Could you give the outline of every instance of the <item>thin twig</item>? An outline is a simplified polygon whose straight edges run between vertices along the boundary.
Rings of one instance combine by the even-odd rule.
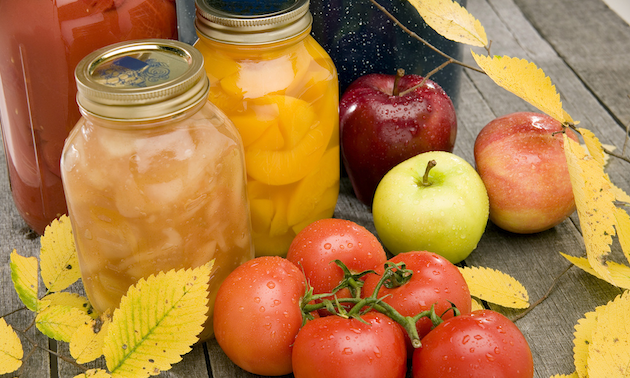
[[[375,0],[370,0],[371,3],[381,11],[388,17],[405,32],[414,38],[418,40],[437,53],[453,63],[457,64],[463,67],[485,74],[485,72],[477,67],[471,66],[452,57],[442,51],[434,46],[401,23],[401,22]]]
[[[408,93],[420,87],[422,87],[431,76],[438,72],[449,64],[454,63],[454,59],[449,59],[436,68],[431,71],[423,77],[422,81],[418,84],[404,91],[399,93],[400,96],[403,96]]]
[[[534,303],[529,306],[529,307],[519,314],[511,318],[512,321],[515,322],[523,317],[549,297],[549,296],[559,281],[562,276],[574,265],[571,264],[561,272],[553,281],[547,292],[539,299]]]
[[[18,308],[10,312],[3,315],[0,315],[0,318],[4,318],[20,311],[27,309],[25,306],[24,307]]]
[[[621,154],[616,153],[607,149],[608,148],[602,147],[602,149],[605,153],[609,155],[625,161],[629,163],[630,163],[630,158],[625,156]]]

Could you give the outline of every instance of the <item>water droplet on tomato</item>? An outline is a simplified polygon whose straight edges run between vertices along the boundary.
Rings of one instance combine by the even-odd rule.
[[[332,247],[331,243],[325,243],[324,246],[325,249],[330,250]]]
[[[380,358],[382,356],[382,352],[378,346],[375,346],[374,349],[374,353],[376,357]]]
[[[347,355],[352,355],[353,353],[353,352],[352,348],[347,347],[343,349],[342,354]]]
[[[486,355],[486,359],[491,362],[495,360],[495,358],[492,354],[488,353]]]
[[[465,335],[462,340],[462,344],[465,344],[469,342],[470,337],[469,335]]]
[[[275,287],[275,282],[271,281],[270,280],[267,284],[267,287],[270,289],[274,289]]]

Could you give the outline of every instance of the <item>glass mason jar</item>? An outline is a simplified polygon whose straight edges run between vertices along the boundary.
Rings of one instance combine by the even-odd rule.
[[[40,234],[51,221],[67,211],[59,169],[59,161],[65,138],[81,116],[76,101],[75,67],[84,56],[100,47],[127,40],[145,38],[177,38],[176,8],[174,0],[63,0],[0,0],[0,103],[0,121],[13,198],[17,209],[30,228]]]
[[[329,56],[310,34],[312,20],[308,0],[292,0],[277,2],[230,1],[220,0],[197,0],[196,26],[199,39],[195,45],[205,57],[205,65],[210,81],[210,100],[223,110],[234,123],[242,136],[244,146],[255,250],[257,255],[285,255],[297,232],[313,221],[333,216],[339,190],[339,168],[338,89],[337,72]]]
[[[178,41],[156,40],[139,40],[132,43],[119,43],[95,51],[79,63],[76,70],[78,93],[77,99],[82,116],[65,143],[61,160],[61,172],[84,285],[91,303],[99,312],[115,308],[129,287],[141,278],[163,271],[200,266],[214,259],[214,271],[210,284],[210,316],[218,286],[232,270],[254,256],[245,179],[245,169],[241,139],[235,127],[216,106],[206,100],[209,87],[201,54],[191,46]],[[212,335],[211,316],[202,335],[203,340]]]

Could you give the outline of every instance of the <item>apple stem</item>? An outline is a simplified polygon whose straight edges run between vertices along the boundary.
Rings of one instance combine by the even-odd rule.
[[[395,96],[399,96],[399,82],[401,78],[405,75],[405,73],[404,69],[400,68],[398,69],[397,70],[395,80],[394,82],[392,95]]]
[[[427,166],[422,180],[421,183],[424,186],[430,186],[431,184],[428,179],[430,170],[437,165],[436,160],[430,160],[427,164]]]

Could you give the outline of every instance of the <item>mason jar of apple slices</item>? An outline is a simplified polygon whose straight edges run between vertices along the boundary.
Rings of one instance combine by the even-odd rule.
[[[78,64],[75,73],[78,90],[77,100],[82,116],[66,140],[61,159],[61,173],[84,285],[91,304],[100,312],[117,307],[121,298],[133,283],[161,271],[196,267],[215,260],[209,291],[210,315],[200,339],[208,339],[212,334],[212,310],[216,292],[223,279],[240,264],[254,257],[247,195],[243,148],[240,136],[233,124],[216,106],[207,101],[209,82],[203,67],[203,56],[192,46],[169,40],[139,40],[133,42],[110,45],[87,56]]]
[[[312,20],[308,0],[289,0],[276,2],[208,0],[196,0],[196,26],[199,39],[195,45],[204,55],[206,70],[210,80],[209,100],[218,106],[234,123],[242,138],[245,152],[248,194],[251,210],[253,240],[257,256],[266,255],[285,255],[296,234],[308,224],[319,219],[333,217],[339,190],[338,80],[335,66],[327,53],[310,35]]]

